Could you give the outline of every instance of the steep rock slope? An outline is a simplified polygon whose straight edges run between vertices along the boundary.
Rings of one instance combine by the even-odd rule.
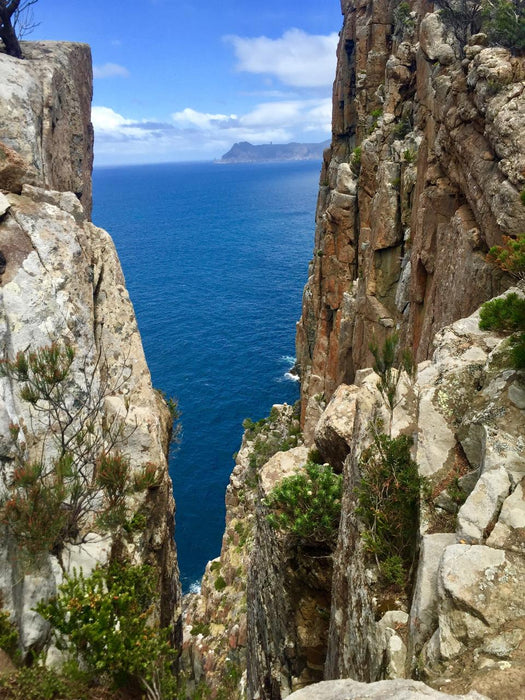
[[[248,580],[248,698],[279,698],[312,682],[319,671],[328,679],[349,678],[365,682],[416,677],[443,691],[458,693],[476,690],[496,700],[518,696],[525,682],[525,604],[521,582],[525,573],[523,483],[525,468],[523,429],[525,422],[524,375],[509,364],[508,339],[478,329],[479,312],[438,332],[432,360],[421,362],[412,378],[403,373],[397,386],[394,407],[391,411],[378,388],[379,377],[371,369],[357,372],[354,385],[340,384],[323,413],[315,431],[316,446],[337,466],[342,458],[344,485],[337,547],[325,562],[312,562],[305,553],[293,560],[289,542],[268,526],[264,504],[257,506]],[[401,537],[414,539],[417,576],[407,571],[402,586],[382,583],[386,564],[376,562],[366,543],[367,520],[357,506],[357,492],[375,434],[384,430],[393,438],[405,435],[414,437],[412,453],[420,475],[425,479],[419,506],[421,515],[410,522]],[[268,488],[291,473],[283,453],[276,454],[259,472],[259,494],[266,495]],[[293,468],[300,471],[306,454],[300,454]]]
[[[24,47],[28,60],[18,61],[0,54],[0,93],[5,96],[0,105],[0,219],[0,339],[2,360],[12,360],[19,354],[53,345],[73,348],[74,354],[59,415],[68,417],[62,435],[75,436],[77,453],[88,452],[89,441],[101,441],[100,455],[116,449],[131,466],[119,523],[98,517],[103,510],[111,516],[111,494],[93,490],[95,463],[84,457],[83,482],[86,489],[74,530],[68,531],[53,552],[29,556],[11,527],[4,528],[0,543],[0,588],[2,601],[19,629],[22,651],[39,650],[46,641],[48,625],[33,609],[38,600],[54,595],[64,575],[81,567],[85,573],[115,557],[153,565],[158,581],[157,617],[163,625],[176,627],[181,599],[174,540],[174,505],[166,458],[171,431],[171,417],[164,402],[152,387],[133,310],[111,236],[89,222],[79,198],[90,208],[92,137],[89,113],[91,70],[89,50],[84,45],[47,43]],[[63,428],[35,409],[36,402],[20,393],[24,382],[11,375],[0,378],[0,450],[2,503],[5,507],[18,457],[51,464],[58,448],[53,437]],[[130,488],[136,475],[143,474],[146,468],[156,475],[139,489]]]
[[[92,193],[91,176],[93,160],[93,131],[90,115],[92,92],[91,52],[88,45],[74,43],[42,42],[24,42],[24,61],[0,53],[0,100],[2,107],[0,111],[0,188],[19,194],[24,183],[48,189],[75,193],[82,203],[86,216],[90,218]]]
[[[340,382],[352,382],[357,370],[372,364],[368,345],[374,337],[381,341],[393,326],[398,327],[404,343],[420,361],[430,356],[433,335],[447,324],[474,311],[480,303],[501,291],[507,283],[483,260],[488,247],[501,242],[502,236],[520,234],[523,228],[523,208],[518,197],[524,184],[523,155],[525,146],[524,61],[503,48],[487,47],[484,34],[472,37],[465,52],[429,2],[342,1],[344,23],[340,38],[333,102],[333,136],[331,148],[326,151],[320,182],[314,254],[303,299],[303,311],[297,334],[297,351],[302,381],[303,421],[308,438],[319,415],[317,395],[328,401]]]

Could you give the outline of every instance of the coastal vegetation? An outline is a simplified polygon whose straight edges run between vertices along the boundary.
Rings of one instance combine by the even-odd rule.
[[[265,500],[265,505],[273,511],[266,517],[271,526],[285,534],[295,544],[300,547],[318,547],[327,546],[331,548],[335,545],[341,510],[342,482],[342,475],[334,473],[328,464],[320,465],[310,459],[299,472],[280,481]]]
[[[28,407],[30,423],[10,423],[10,434],[14,468],[5,481],[6,493],[0,505],[1,521],[32,556],[47,551],[60,554],[66,542],[76,542],[85,532],[87,526],[108,529],[121,527],[134,530],[134,523],[127,521],[135,515],[127,511],[126,498],[136,492],[145,492],[158,486],[160,482],[159,467],[149,462],[137,469],[132,469],[129,457],[122,450],[124,443],[134,433],[135,425],[126,423],[127,415],[108,415],[105,409],[106,398],[118,390],[120,380],[96,382],[96,371],[103,360],[99,355],[92,366],[84,365],[75,374],[72,367],[77,353],[72,346],[57,343],[33,351],[19,352],[14,360],[5,360],[0,363],[0,375],[18,381],[20,386],[19,395]],[[35,457],[31,450],[38,438],[36,434],[44,436],[44,446]]]

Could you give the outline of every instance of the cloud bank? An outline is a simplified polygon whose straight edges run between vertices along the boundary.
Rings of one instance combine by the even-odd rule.
[[[128,162],[145,162],[145,156],[155,160],[196,159],[211,159],[219,157],[235,142],[244,141],[259,143],[298,141],[322,141],[330,134],[331,110],[331,99],[325,98],[260,103],[244,115],[207,113],[188,108],[173,113],[168,121],[129,119],[106,106],[93,106],[92,119],[95,131],[97,160],[102,163],[125,151]]]
[[[259,74],[273,75],[286,85],[303,88],[323,87],[330,86],[334,79],[338,33],[333,33],[327,36],[321,35],[310,35],[299,29],[287,30],[280,38],[272,39],[265,37],[248,38],[232,35],[225,37],[225,40],[233,45],[237,61],[236,70]]]

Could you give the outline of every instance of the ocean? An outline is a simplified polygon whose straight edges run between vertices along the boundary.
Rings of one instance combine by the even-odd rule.
[[[93,176],[94,199],[93,222],[109,231],[116,244],[137,318],[154,386],[177,398],[182,415],[182,441],[171,455],[170,468],[176,502],[176,539],[183,591],[196,589],[207,561],[219,555],[225,518],[224,493],[234,463],[232,456],[241,443],[243,418],[257,420],[268,414],[273,403],[294,403],[298,398],[298,385],[289,371],[294,361],[295,324],[301,313],[301,298],[313,247],[314,218],[320,162],[232,164],[195,163],[95,168]]]

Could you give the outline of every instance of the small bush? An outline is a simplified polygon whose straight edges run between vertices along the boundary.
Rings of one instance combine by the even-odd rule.
[[[134,679],[146,689],[171,673],[170,668],[174,653],[167,640],[167,631],[149,623],[153,602],[157,594],[153,571],[147,566],[114,565],[108,569],[98,568],[88,577],[76,572],[60,585],[58,596],[47,603],[39,602],[35,610],[49,622],[55,634],[57,646],[82,661],[87,671],[94,677],[107,676],[117,686],[125,685]]]
[[[416,154],[413,150],[407,149],[406,149],[403,154],[403,155],[405,162],[409,163],[413,163],[415,160]]]
[[[35,664],[30,667],[20,668],[16,673],[4,676],[0,674],[0,696],[4,700],[72,700],[88,700],[94,697],[100,697],[91,688],[84,674],[71,664],[67,664],[60,672],[40,664]],[[102,691],[101,697],[106,697],[106,693]]]
[[[329,465],[320,465],[309,461],[299,473],[283,479],[273,490],[265,500],[265,505],[273,511],[268,516],[269,523],[275,528],[286,534],[300,545],[309,546],[327,545],[333,548],[336,540],[341,509],[342,476],[334,473]]]
[[[204,637],[210,636],[210,625],[205,623],[196,623],[191,629],[191,635],[194,636],[202,635]]]
[[[490,43],[507,47],[514,53],[519,53],[525,51],[525,6],[521,0],[485,0],[481,14],[482,22],[482,29],[487,35]]]
[[[11,658],[15,658],[18,654],[18,632],[16,627],[11,620],[9,613],[4,610],[0,609],[0,648],[8,654]]]
[[[404,117],[395,125],[393,129],[393,133],[395,138],[400,140],[404,138],[411,131],[412,127],[409,118]]]
[[[487,260],[514,277],[518,279],[525,279],[525,234],[522,234],[515,239],[508,237],[504,237],[504,242],[503,246],[495,246],[491,247],[487,256]]]
[[[362,537],[366,549],[376,560],[384,583],[400,582],[400,561],[406,582],[416,548],[418,533],[419,498],[423,480],[419,475],[417,465],[412,458],[410,452],[413,440],[408,436],[402,435],[396,438],[391,438],[383,433],[373,434],[373,441],[370,447],[364,451],[360,461],[362,475],[360,484],[356,489],[357,508],[356,513],[361,519],[364,525]]]
[[[493,330],[514,333],[510,340],[511,348],[511,357],[513,366],[518,369],[525,369],[525,299],[512,292],[504,297],[491,300],[481,306],[479,327],[483,330]]]
[[[53,343],[33,351],[19,352],[14,359],[0,361],[0,376],[20,382],[20,398],[28,403],[31,418],[30,427],[14,424],[10,426],[14,469],[6,484],[6,493],[0,508],[0,519],[32,556],[44,551],[59,552],[67,541],[75,541],[94,516],[99,525],[109,528],[125,526],[127,522],[125,498],[132,493],[129,461],[118,448],[135,430],[137,426],[126,426],[125,417],[108,415],[105,408],[106,399],[120,388],[119,379],[109,386],[96,372],[103,366],[103,358],[98,356],[94,369],[88,370],[81,366],[75,376],[72,370],[76,355],[73,347],[64,344]],[[39,428],[38,435],[43,435],[41,449],[44,456],[40,462],[28,462],[25,440],[34,442],[35,438],[29,430],[34,426]],[[158,475],[154,465],[146,465],[135,483],[135,489],[144,490],[155,485]]]
[[[227,585],[225,580],[222,576],[218,576],[216,580],[215,581],[214,586],[215,590],[219,591],[219,592],[224,590],[225,589]]]

